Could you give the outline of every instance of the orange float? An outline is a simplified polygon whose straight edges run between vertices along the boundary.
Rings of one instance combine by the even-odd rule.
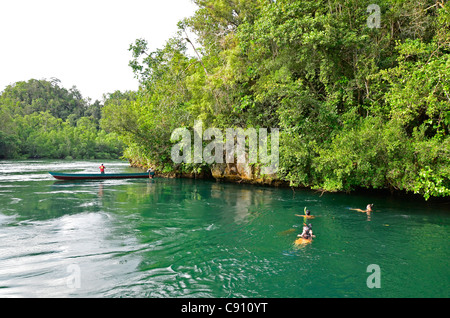
[[[294,245],[304,245],[308,244],[312,242],[312,239],[305,239],[301,237],[297,239],[296,239],[294,243],[296,244]]]

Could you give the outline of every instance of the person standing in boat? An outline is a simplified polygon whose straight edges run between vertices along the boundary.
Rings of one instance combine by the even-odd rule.
[[[99,167],[101,174],[104,174],[105,172],[105,167],[102,163],[100,167]]]
[[[154,171],[153,167],[150,167],[147,171],[149,174],[149,178],[153,179],[155,175],[155,169]]]

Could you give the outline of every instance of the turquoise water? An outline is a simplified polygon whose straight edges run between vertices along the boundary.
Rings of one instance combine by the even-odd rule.
[[[321,194],[313,191],[285,189],[184,179],[149,179],[64,182],[54,180],[46,171],[95,172],[102,162],[80,161],[0,161],[0,297],[284,297],[449,297],[449,263],[450,202],[427,203],[420,200],[383,194]],[[317,218],[310,220],[316,237],[311,244],[300,247],[293,244],[304,220],[294,214],[302,214],[306,205]],[[108,172],[140,172],[119,161],[104,162]],[[370,216],[349,209],[366,207],[367,203],[374,203],[374,211]],[[379,265],[379,276],[374,277],[367,269],[372,264]],[[379,283],[378,288],[368,288],[367,279]]]

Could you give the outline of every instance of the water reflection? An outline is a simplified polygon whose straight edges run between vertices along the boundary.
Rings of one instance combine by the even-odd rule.
[[[256,216],[258,213],[258,208],[265,205],[269,205],[271,201],[271,196],[265,195],[264,190],[247,188],[247,186],[237,187],[231,187],[228,184],[214,183],[211,186],[211,196],[212,198],[221,200],[228,208],[228,214],[233,216],[234,223],[247,223],[251,216]]]

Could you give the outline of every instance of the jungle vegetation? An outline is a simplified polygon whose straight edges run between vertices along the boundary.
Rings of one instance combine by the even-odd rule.
[[[195,120],[202,120],[204,126],[222,129],[229,127],[280,128],[280,159],[278,177],[293,186],[307,187],[329,191],[350,191],[357,188],[399,190],[421,194],[426,198],[450,195],[450,8],[448,2],[436,0],[312,0],[300,1],[278,0],[194,0],[199,8],[193,16],[178,23],[179,32],[167,41],[164,47],[150,52],[147,39],[138,39],[129,47],[132,57],[130,65],[141,84],[140,91],[116,94],[104,104],[102,122],[104,129],[117,133],[127,146],[125,154],[132,162],[142,165],[155,165],[162,171],[200,172],[211,168],[206,163],[176,165],[170,160],[171,132],[178,127],[192,128]],[[375,1],[379,9],[379,27],[373,27],[374,12],[368,9]]]
[[[136,165],[156,167],[159,171],[197,173],[211,168],[206,162],[175,164],[171,159],[171,133],[182,126],[192,130],[195,120],[202,120],[204,128],[280,128],[280,156],[277,177],[295,187],[305,187],[327,191],[351,191],[355,189],[387,189],[421,194],[425,198],[450,196],[450,6],[445,0],[194,0],[198,8],[194,15],[179,22],[179,31],[160,48],[150,52],[148,39],[138,39],[129,46],[131,59],[129,64],[140,84],[139,91],[115,92],[107,95],[103,105],[83,103],[74,89],[64,91],[55,83],[34,81],[10,86],[2,94],[0,100],[0,154],[3,158],[19,156],[68,157],[89,157],[107,154],[115,157],[121,150],[114,141],[117,137],[125,146],[123,155]],[[32,86],[40,93],[31,98],[23,92],[33,92]],[[53,92],[55,98],[45,97],[46,90]]]
[[[83,98],[76,86],[69,89],[61,87],[58,79],[54,78],[50,80],[38,80],[34,79],[18,82],[7,86],[0,96],[0,159],[32,159],[41,158],[64,159],[108,159],[119,158],[123,151],[123,146],[115,133],[107,133],[99,127],[102,104],[98,101],[91,103]]]

